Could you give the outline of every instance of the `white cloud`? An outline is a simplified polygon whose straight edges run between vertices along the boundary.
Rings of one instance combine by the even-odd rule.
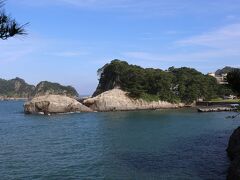
[[[4,63],[5,64],[11,63],[15,61],[23,61],[31,58],[31,61],[35,61],[41,59],[51,58],[51,56],[61,57],[66,58],[71,58],[83,56],[87,55],[89,53],[83,48],[82,48],[80,44],[73,40],[63,39],[53,39],[45,38],[34,36],[28,36],[25,38],[12,38],[5,41],[1,41],[0,44],[0,64]],[[79,48],[74,48],[77,47]]]
[[[180,45],[186,46],[197,45],[215,48],[220,48],[235,49],[240,47],[240,24],[232,24],[221,28],[214,31],[208,32],[204,34],[192,37],[182,40],[178,41],[177,44]]]
[[[167,62],[179,62],[183,63],[190,62],[209,62],[211,61],[216,63],[221,60],[225,59],[225,61],[230,61],[233,63],[240,59],[240,24],[232,24],[203,34],[187,38],[173,43],[171,47],[174,47],[174,53],[169,53],[171,52],[161,54],[157,53],[141,52],[135,51],[137,52],[127,52],[123,54],[127,58],[132,58],[140,60],[150,61]],[[184,51],[181,50],[184,49]]]
[[[79,51],[64,51],[62,52],[58,52],[46,53],[46,55],[49,55],[61,57],[78,57],[89,54],[87,52]]]
[[[215,50],[217,51],[206,51],[202,52],[186,53],[176,53],[169,55],[153,53],[145,52],[126,52],[122,54],[127,58],[127,59],[132,58],[140,60],[150,61],[167,62],[173,62],[171,63],[178,62],[184,63],[189,62],[205,62],[211,60],[209,59],[223,58],[221,57],[232,56],[239,56],[240,58],[240,52],[238,51],[231,51],[229,50],[221,51]]]

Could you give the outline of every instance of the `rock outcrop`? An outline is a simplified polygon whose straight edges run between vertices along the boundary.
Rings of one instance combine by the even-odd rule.
[[[221,106],[218,107],[214,106],[212,107],[208,107],[198,108],[198,112],[215,112],[230,111],[236,111],[236,108],[229,107],[225,106],[224,108],[224,106],[220,107]]]
[[[127,94],[127,92],[123,91],[120,89],[113,89],[108,91],[107,91],[95,97],[87,99],[83,101],[83,104],[89,107],[95,111],[120,111],[137,110],[141,110],[152,109],[152,110],[156,109],[171,108],[176,108],[181,107],[184,105],[182,104],[174,104],[167,102],[162,101],[154,102],[148,102],[141,99],[136,99],[130,98]]]
[[[68,96],[54,95],[44,95],[46,96],[41,96],[33,98],[31,101],[25,103],[24,106],[24,112],[27,114],[54,114],[61,113],[80,112],[91,112],[93,111],[89,108],[83,105],[75,99],[67,97]]]
[[[233,133],[230,138],[227,150],[228,155],[231,161],[231,162],[230,166],[228,170],[228,174],[227,179],[230,180],[239,180],[240,178],[240,128],[239,126]]]

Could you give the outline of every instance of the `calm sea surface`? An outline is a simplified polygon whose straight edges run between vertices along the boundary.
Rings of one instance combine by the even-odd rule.
[[[23,101],[17,102],[0,102],[0,180],[23,179],[40,179],[47,180],[76,179],[139,179],[188,180],[213,179],[220,180],[226,178],[226,173],[229,162],[225,150],[227,146],[228,139],[233,130],[240,125],[240,120],[225,119],[225,117],[233,113],[197,113],[196,110],[172,110],[129,112],[99,113],[88,113],[64,115],[46,116],[23,115]]]

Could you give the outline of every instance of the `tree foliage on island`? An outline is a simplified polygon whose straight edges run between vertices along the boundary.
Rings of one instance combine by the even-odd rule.
[[[40,96],[48,94],[66,95],[70,97],[78,97],[79,95],[75,88],[71,86],[64,86],[58,83],[56,83],[45,81],[43,81],[38,84],[37,85],[34,90],[33,95],[34,96]]]
[[[183,102],[190,103],[199,99],[209,100],[218,97],[218,90],[219,86],[215,78],[201,73],[194,69],[185,67],[181,67],[183,68],[173,68],[171,71],[169,68],[169,73],[173,73],[174,77],[172,82],[175,88],[174,90],[176,95],[177,95],[181,102]]]
[[[233,91],[237,93],[238,96],[240,96],[240,69],[236,69],[232,70],[232,71],[228,73],[227,78],[228,83],[230,87],[231,87]]]
[[[25,35],[26,33],[25,29],[23,28],[27,25],[26,24],[22,25],[18,24],[15,19],[11,18],[10,16],[6,14],[3,8],[4,4],[4,1],[0,1],[0,39],[5,40],[11,37],[18,35]]]
[[[207,100],[221,96],[223,92],[220,91],[221,87],[217,83],[215,78],[201,73],[195,70],[195,69],[183,67],[184,68],[176,68],[172,67],[165,71],[159,69],[147,68],[145,69],[139,66],[133,65],[129,65],[126,61],[114,60],[111,63],[107,64],[102,68],[98,70],[98,74],[100,75],[99,84],[94,96],[99,94],[105,91],[118,87],[128,92],[130,96],[136,98],[140,98],[151,101],[156,100],[162,100],[172,102],[180,102],[191,103],[200,98]]]
[[[34,89],[34,86],[32,85],[27,84],[23,79],[19,78],[17,78],[9,80],[5,80],[0,78],[0,97],[20,98],[26,98],[30,97]]]

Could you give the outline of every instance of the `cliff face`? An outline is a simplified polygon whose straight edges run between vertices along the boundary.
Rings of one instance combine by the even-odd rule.
[[[229,140],[229,142],[227,150],[228,155],[231,161],[231,162],[230,166],[228,170],[228,174],[227,179],[230,180],[239,180],[240,178],[240,127],[234,131]]]
[[[148,102],[141,99],[134,99],[129,97],[126,92],[125,92],[120,89],[114,89],[107,91],[95,97],[84,100],[83,104],[89,107],[95,111],[121,111],[136,110],[155,109],[172,108],[176,108],[184,106],[184,104],[173,104],[166,102],[162,101]]]
[[[93,97],[94,97],[104,92],[117,88],[119,88],[119,86],[118,86],[116,81],[114,79],[110,79],[107,83],[104,84],[100,83],[98,85],[94,93],[93,92]]]
[[[93,92],[93,97],[94,97],[100,94],[109,90],[110,90],[121,87],[120,74],[118,73],[122,70],[119,69],[124,69],[126,68],[121,65],[128,65],[127,63],[123,62],[121,63],[116,63],[116,68],[115,65],[111,66],[112,63],[104,65],[103,67],[98,70],[98,75],[100,76],[99,83],[94,93]],[[114,61],[117,62],[119,61]]]

